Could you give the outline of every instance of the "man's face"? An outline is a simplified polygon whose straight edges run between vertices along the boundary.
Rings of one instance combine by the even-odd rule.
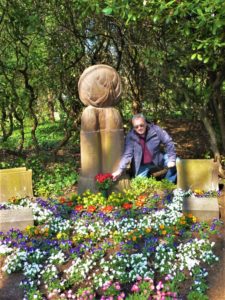
[[[147,125],[147,124],[143,118],[136,118],[138,119],[134,119],[132,123],[133,123],[133,127],[137,134],[138,133],[140,135],[144,135],[146,131]]]

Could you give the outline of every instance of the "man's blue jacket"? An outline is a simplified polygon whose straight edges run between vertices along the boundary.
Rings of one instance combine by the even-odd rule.
[[[168,155],[168,162],[176,162],[176,156],[175,147],[172,139],[167,132],[160,127],[149,122],[147,126],[146,145],[148,148],[152,155],[152,161],[156,167],[162,167],[164,162],[164,154],[159,150],[161,149],[160,145],[163,144],[165,147],[166,154]],[[134,170],[134,175],[137,175],[139,169],[141,164],[142,158],[142,148],[139,140],[139,136],[135,132],[133,128],[127,135],[125,141],[125,148],[119,166],[119,170],[124,170],[130,162]]]

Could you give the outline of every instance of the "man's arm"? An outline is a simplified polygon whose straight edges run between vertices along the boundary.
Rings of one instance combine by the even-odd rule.
[[[170,135],[163,129],[156,125],[155,124],[155,128],[159,137],[161,142],[165,145],[166,149],[166,153],[168,156],[168,165],[167,163],[168,168],[170,168],[175,166],[176,158],[176,153],[174,144],[172,139]]]

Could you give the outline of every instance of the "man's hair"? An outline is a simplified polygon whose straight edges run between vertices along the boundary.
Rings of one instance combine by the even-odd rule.
[[[146,123],[146,118],[145,117],[142,113],[138,113],[138,114],[133,115],[132,120],[132,122],[137,119],[142,118]]]

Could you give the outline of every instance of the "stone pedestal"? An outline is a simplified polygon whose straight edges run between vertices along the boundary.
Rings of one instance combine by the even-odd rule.
[[[179,159],[176,164],[177,168],[177,187],[185,190],[192,189],[190,190],[199,189],[206,191],[213,190],[218,190],[218,164],[211,159]]]
[[[192,213],[196,218],[197,216],[197,221],[211,221],[215,218],[219,218],[219,210],[218,199],[215,197],[196,197],[193,195],[185,198],[183,204],[183,212],[186,213]]]
[[[0,170],[0,202],[5,202],[10,198],[15,197],[22,198],[27,196],[32,198],[33,194],[32,183],[32,170],[26,170],[26,168],[20,168],[6,169]]]
[[[34,225],[34,221],[31,208],[21,208],[17,209],[12,209],[0,210],[0,231],[4,232],[5,233],[11,229],[15,229],[24,230],[28,225],[32,226]]]
[[[113,107],[99,108],[88,106],[83,112],[81,122],[80,144],[81,152],[81,172],[78,183],[78,193],[82,193],[89,188],[92,192],[97,192],[95,185],[95,176],[100,173],[104,174],[114,172],[118,167],[124,148],[124,133],[122,125],[122,120],[119,111]],[[118,190],[122,191],[127,184],[121,179],[116,185]]]

